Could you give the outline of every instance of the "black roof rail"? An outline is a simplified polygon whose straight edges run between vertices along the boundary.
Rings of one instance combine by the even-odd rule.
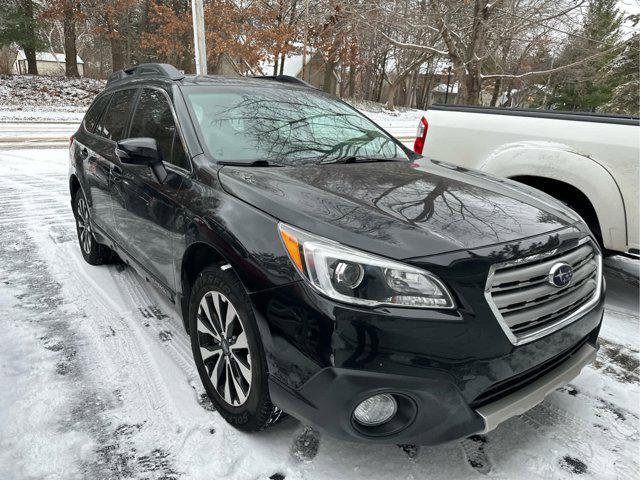
[[[303,80],[293,76],[287,75],[272,75],[270,76],[253,76],[252,78],[276,81],[286,83],[296,84],[302,86],[315,89],[316,87],[310,84]]]
[[[114,72],[107,78],[107,86],[114,83],[122,80],[145,75],[155,75],[165,77],[171,80],[180,80],[184,78],[185,74],[169,64],[157,63],[145,63]]]

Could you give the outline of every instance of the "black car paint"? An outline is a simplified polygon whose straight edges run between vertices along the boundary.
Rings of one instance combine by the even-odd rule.
[[[497,183],[467,175],[431,162],[420,166],[403,162],[289,167],[262,170],[239,167],[224,167],[219,174],[224,189],[285,222],[366,251],[397,259],[437,254],[460,249],[471,249],[486,245],[512,241],[568,226],[576,222],[558,209],[553,210],[537,199]]]
[[[271,396],[283,409],[339,437],[374,440],[355,428],[349,417],[358,400],[377,391],[403,391],[419,406],[412,426],[380,441],[434,444],[480,431],[483,422],[468,405],[485,389],[560,354],[587,336],[594,343],[602,316],[603,302],[583,318],[553,334],[519,347],[510,344],[482,296],[490,265],[566,245],[590,234],[580,221],[554,201],[477,172],[419,158],[417,165],[406,162],[263,168],[220,166],[206,152],[180,92],[180,84],[207,81],[186,78],[180,82],[146,78],[127,82],[125,88],[160,87],[171,101],[183,142],[192,164],[188,171],[166,164],[170,178],[160,184],[148,168],[121,164],[115,155],[115,142],[100,138],[80,127],[71,146],[71,189],[79,184],[87,197],[98,240],[108,245],[183,308],[190,294],[186,266],[195,252],[209,251],[207,260],[230,264],[250,296],[268,359]],[[341,304],[321,296],[304,282],[292,265],[276,231],[280,220],[353,247],[423,267],[441,278],[456,298],[457,310],[427,310],[391,307],[363,308]],[[225,85],[251,82],[270,88],[303,88],[258,80],[225,80]],[[118,84],[106,92],[124,87]]]

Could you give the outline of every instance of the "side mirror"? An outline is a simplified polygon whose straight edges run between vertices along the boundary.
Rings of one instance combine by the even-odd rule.
[[[151,168],[159,182],[163,183],[166,179],[168,175],[163,163],[161,154],[157,146],[156,140],[152,138],[141,137],[131,138],[119,141],[116,145],[115,153],[123,164],[136,165],[143,165]]]

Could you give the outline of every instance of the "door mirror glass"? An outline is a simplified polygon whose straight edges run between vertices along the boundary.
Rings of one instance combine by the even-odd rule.
[[[119,141],[116,145],[115,153],[123,164],[136,165],[145,165],[151,168],[161,184],[166,180],[167,172],[162,161],[162,156],[159,150],[155,139],[146,137],[137,137]]]

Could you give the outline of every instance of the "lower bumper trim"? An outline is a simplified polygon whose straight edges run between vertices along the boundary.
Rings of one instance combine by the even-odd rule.
[[[481,433],[486,433],[496,428],[499,424],[512,417],[524,413],[542,402],[548,394],[560,387],[565,385],[579,375],[582,369],[595,360],[597,351],[592,345],[586,344],[562,364],[555,369],[523,388],[505,397],[475,410],[485,423],[485,428]]]

